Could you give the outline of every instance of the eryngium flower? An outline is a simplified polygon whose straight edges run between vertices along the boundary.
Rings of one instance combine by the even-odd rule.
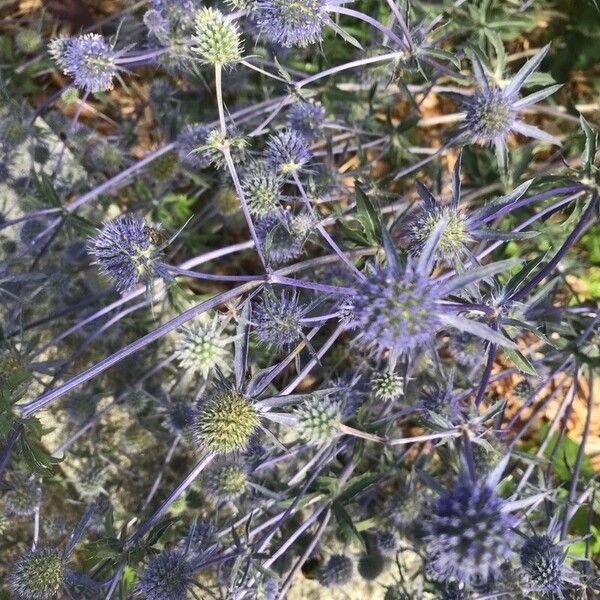
[[[297,102],[288,110],[288,118],[290,126],[307,140],[311,141],[318,137],[325,118],[325,111],[322,105],[317,102]]]
[[[436,302],[437,298],[434,287],[427,276],[417,273],[409,264],[403,274],[396,275],[390,270],[378,270],[357,286],[357,293],[352,299],[352,326],[360,331],[357,339],[364,345],[372,349],[379,355],[389,350],[396,356],[429,342],[435,335],[441,324],[436,315]]]
[[[192,369],[200,373],[205,380],[213,369],[218,368],[221,372],[226,373],[230,370],[228,345],[233,338],[223,336],[223,329],[219,324],[217,314],[210,323],[198,322],[189,327],[182,327],[180,336],[175,347],[181,365],[187,369]]]
[[[294,410],[294,414],[297,420],[296,430],[299,436],[307,441],[319,444],[325,444],[333,440],[341,421],[341,403],[329,397],[320,397],[314,396],[308,399]]]
[[[15,477],[11,483],[12,487],[4,496],[4,504],[7,514],[21,517],[25,517],[33,515],[41,500],[42,492],[40,485],[34,478]]]
[[[232,501],[239,497],[244,493],[248,481],[247,472],[243,465],[234,463],[226,463],[214,469],[204,477],[203,484],[203,489],[212,500],[217,501]]]
[[[501,161],[506,154],[506,141],[510,131],[561,146],[560,140],[536,127],[525,123],[519,119],[519,113],[525,108],[535,104],[558,90],[562,86],[558,85],[550,86],[523,98],[518,97],[520,90],[528,78],[538,67],[549,50],[549,44],[535,54],[504,87],[500,87],[489,80],[476,54],[473,55],[474,74],[480,87],[479,91],[467,99],[465,120],[462,127],[465,138],[471,142],[494,145]]]
[[[177,434],[188,433],[189,429],[195,421],[196,413],[195,405],[191,402],[184,400],[176,400],[168,403],[165,408],[164,413],[164,417],[161,423],[163,427],[173,434]]]
[[[247,142],[245,138],[237,134],[236,130],[232,128],[224,134],[218,127],[210,131],[207,136],[205,144],[195,149],[203,158],[208,164],[212,164],[217,168],[221,168],[225,166],[226,162],[223,154],[225,149],[228,149],[235,164],[241,164],[244,158]]]
[[[510,514],[508,503],[496,495],[493,489],[486,484],[478,485],[464,480],[451,490],[441,495],[426,526],[427,534],[425,538],[430,559],[430,567],[442,581],[457,580],[468,584],[472,582],[487,582],[499,572],[501,565],[512,557],[514,536],[511,530],[517,523],[517,519]]]
[[[391,400],[397,398],[404,393],[404,378],[392,372],[386,371],[385,372],[373,374],[370,384],[375,398],[382,400]]]
[[[398,550],[399,546],[399,540],[397,535],[392,531],[385,531],[377,533],[376,542],[376,546],[377,550],[381,555],[386,556],[391,556],[395,555]]]
[[[9,585],[16,598],[27,600],[51,600],[57,598],[62,588],[65,577],[65,566],[62,554],[57,550],[49,548],[35,550],[20,557],[13,565],[9,577]]]
[[[89,254],[94,258],[101,271],[113,281],[119,291],[125,292],[133,288],[140,282],[149,285],[155,276],[168,278],[168,272],[166,266],[159,260],[160,248],[155,242],[152,229],[146,225],[143,219],[130,215],[125,215],[105,224],[96,237],[91,238],[88,243]]]
[[[257,221],[255,227],[257,235],[263,247],[263,251],[269,262],[275,265],[286,263],[295,259],[302,255],[304,243],[304,237],[297,234],[293,227],[293,218],[288,211],[283,213],[275,212],[266,215]]]
[[[265,157],[268,164],[273,168],[284,175],[298,172],[311,158],[311,153],[304,138],[294,130],[288,129],[270,137],[265,150]]]
[[[530,537],[522,547],[520,554],[520,561],[527,582],[527,586],[530,591],[546,594],[551,594],[559,591],[565,557],[564,549],[559,545],[554,543],[550,537],[546,535]]]
[[[182,129],[177,138],[177,143],[179,158],[186,166],[203,169],[209,166],[210,162],[209,158],[204,153],[195,151],[206,144],[208,136],[210,132],[209,128],[200,124],[191,124]]]
[[[280,208],[280,198],[282,182],[282,178],[263,162],[258,162],[253,165],[242,175],[241,182],[241,186],[250,211],[252,214],[260,217],[276,211]]]
[[[449,346],[458,363],[470,367],[474,367],[482,363],[484,352],[484,348],[482,343],[476,336],[465,333],[458,333],[450,338]]]
[[[63,49],[63,53],[59,64],[65,73],[72,77],[76,86],[88,92],[97,92],[110,90],[113,85],[113,79],[117,73],[116,54],[114,50],[101,35],[88,33],[68,40]]]
[[[326,4],[325,0],[257,0],[255,7],[254,16],[260,29],[270,41],[280,44],[285,47],[299,46],[303,47],[321,40],[323,27],[327,21]]]
[[[300,340],[302,331],[301,322],[306,308],[300,304],[295,294],[291,295],[282,293],[279,299],[272,294],[265,294],[261,302],[256,305],[253,311],[253,321],[255,325],[255,333],[260,340],[276,348],[286,347]]]
[[[251,436],[259,426],[259,416],[256,409],[248,398],[235,391],[216,391],[214,395],[201,405],[195,422],[194,431],[197,441],[206,448],[219,454],[237,451],[243,451],[246,447]]]
[[[241,59],[241,40],[237,25],[232,20],[226,20],[221,12],[212,8],[204,8],[196,14],[194,41],[197,45],[196,49],[204,62],[220,66],[227,65],[237,62]]]
[[[15,38],[15,44],[21,51],[27,54],[31,54],[37,51],[40,47],[42,43],[42,38],[39,32],[35,30],[31,30],[22,30],[18,32]]]
[[[137,592],[146,600],[184,600],[188,597],[188,593],[194,585],[191,575],[191,571],[184,554],[176,550],[164,550],[148,563],[137,584]]]
[[[352,579],[354,568],[353,562],[348,556],[340,554],[333,554],[322,567],[318,575],[318,580],[321,585],[331,587],[342,586],[346,584]]]

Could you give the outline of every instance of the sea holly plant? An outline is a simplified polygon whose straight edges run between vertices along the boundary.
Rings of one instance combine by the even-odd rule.
[[[561,59],[577,30],[589,49],[588,15],[546,2],[462,2],[279,0],[152,0],[122,8],[107,2],[102,17],[73,8],[68,27],[59,8],[18,7],[0,28],[0,325],[0,597],[45,600],[98,598],[128,600],[336,598],[352,591],[383,600],[465,600],[507,598],[590,600],[600,593],[597,471],[599,334],[598,290],[599,174],[595,64],[586,50],[572,50],[572,73]]]

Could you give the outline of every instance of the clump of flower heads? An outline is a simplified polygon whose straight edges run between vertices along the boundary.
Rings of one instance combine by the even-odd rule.
[[[219,454],[242,451],[246,448],[251,437],[259,425],[259,413],[249,398],[236,391],[217,391],[200,405],[194,428],[194,434],[198,443],[206,448]]]
[[[63,556],[59,551],[51,548],[41,548],[24,555],[17,560],[12,566],[9,578],[10,587],[16,598],[27,600],[51,600],[59,596],[65,580],[65,565]]]

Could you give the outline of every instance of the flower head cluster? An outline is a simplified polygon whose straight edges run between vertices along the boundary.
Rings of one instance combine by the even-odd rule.
[[[502,564],[513,556],[514,535],[510,529],[516,525],[516,519],[509,512],[510,506],[506,501],[496,495],[492,487],[486,483],[479,485],[466,481],[462,481],[452,489],[441,495],[426,526],[427,532],[426,542],[430,558],[430,567],[441,580],[445,581],[454,579],[469,584],[488,581],[498,573]]]
[[[244,450],[259,424],[259,413],[249,398],[236,391],[222,391],[217,391],[200,406],[194,427],[194,435],[199,444],[217,453],[227,453]]]
[[[195,370],[206,379],[211,372],[216,369],[223,373],[227,373],[230,369],[229,362],[229,352],[227,347],[233,339],[223,335],[223,327],[219,322],[218,314],[214,316],[212,322],[199,322],[189,327],[183,327],[179,338],[176,343],[176,350],[180,363],[184,368]]]
[[[269,165],[283,175],[293,174],[298,172],[311,158],[311,153],[304,137],[292,129],[287,129],[273,136],[268,140],[265,152],[265,159]]]
[[[52,548],[40,548],[20,557],[13,565],[9,577],[9,585],[16,598],[24,600],[52,600],[58,596],[62,589],[65,578],[65,564],[63,556],[59,551]]]
[[[117,54],[101,35],[89,33],[65,40],[60,38],[51,42],[50,52],[65,73],[72,77],[76,86],[86,91],[92,93],[110,90],[113,85],[113,80],[119,70],[116,63]]]
[[[322,105],[317,102],[297,102],[288,110],[288,118],[291,128],[302,136],[307,140],[312,140],[318,137],[325,118],[325,111]]]
[[[197,51],[204,62],[221,66],[233,64],[241,60],[241,41],[239,32],[236,23],[226,19],[220,11],[212,8],[204,8],[196,14],[194,41],[197,45]]]
[[[257,0],[255,7],[254,15],[258,25],[262,31],[270,41],[278,43],[285,47],[297,46],[302,47],[319,41],[322,36],[322,30],[327,21],[326,4],[324,0]]]
[[[168,278],[168,272],[165,264],[161,262],[160,257],[161,248],[156,242],[156,238],[153,234],[154,230],[141,219],[131,215],[124,215],[104,225],[97,235],[89,240],[88,247],[89,254],[94,258],[101,271],[113,281],[119,291],[124,292],[131,290],[139,283],[150,284],[154,277]]]

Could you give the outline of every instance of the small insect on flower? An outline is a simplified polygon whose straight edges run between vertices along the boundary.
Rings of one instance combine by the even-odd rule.
[[[318,580],[321,585],[328,587],[339,587],[349,583],[353,576],[354,570],[354,566],[353,562],[348,556],[341,554],[334,554],[329,557],[326,563],[322,566],[318,575]]]
[[[65,563],[62,553],[55,549],[49,548],[41,548],[33,551],[20,557],[12,566],[9,577],[10,588],[17,598],[25,600],[52,600],[58,597],[65,581]]]
[[[296,430],[301,438],[313,443],[320,445],[330,443],[334,438],[342,419],[341,403],[328,396],[324,397],[313,396],[306,400],[294,410],[294,415],[297,420]]]
[[[188,593],[196,586],[192,576],[193,570],[182,552],[168,549],[161,552],[149,561],[141,575],[136,587],[137,592],[146,600],[184,600],[188,597]]]
[[[189,327],[182,327],[180,336],[175,347],[180,363],[184,368],[193,370],[201,374],[205,380],[214,369],[218,369],[223,373],[230,372],[230,354],[227,347],[234,339],[223,335],[224,326],[220,322],[219,315],[214,315],[212,322],[200,321]]]
[[[271,167],[283,175],[287,175],[299,172],[304,165],[311,159],[311,154],[306,141],[301,135],[292,129],[288,129],[270,137],[267,143],[264,155],[267,162]]]
[[[477,55],[473,53],[472,61],[475,77],[480,87],[479,91],[467,99],[465,120],[462,127],[465,139],[472,143],[494,144],[500,165],[506,165],[507,137],[512,132],[560,146],[561,143],[559,139],[534,126],[527,124],[519,118],[523,109],[537,103],[557,91],[562,85],[553,85],[520,99],[519,94],[522,87],[542,62],[551,46],[547,45],[536,53],[505,86],[501,87],[489,80]]]
[[[241,60],[241,40],[238,28],[234,21],[226,19],[220,11],[212,8],[204,8],[196,14],[194,42],[198,45],[196,49],[203,62],[220,66],[231,65]]]
[[[548,535],[536,535],[527,539],[520,552],[520,562],[527,582],[527,586],[530,591],[546,594],[553,594],[560,592],[566,551],[559,545],[554,543]]]
[[[119,70],[116,63],[117,54],[101,35],[89,33],[65,40],[59,39],[51,42],[50,52],[65,74],[73,78],[75,85],[81,89],[92,93],[110,90],[113,86],[113,80]]]
[[[162,246],[154,242],[156,237],[143,219],[130,215],[124,215],[110,222],[106,223],[96,236],[91,238],[88,243],[89,254],[94,258],[101,271],[113,281],[119,291],[124,292],[129,291],[141,282],[148,286],[155,277],[170,278],[166,264],[160,260]]]
[[[201,405],[194,426],[194,434],[198,443],[210,450],[220,454],[244,450],[259,424],[259,413],[249,398],[236,391],[227,391],[218,390]]]
[[[288,118],[291,128],[310,142],[320,136],[322,126],[325,119],[325,110],[319,102],[297,102],[288,110]]]
[[[293,46],[304,47],[321,40],[323,27],[328,21],[326,9],[326,2],[322,0],[258,0],[255,5],[254,16],[259,27],[269,40],[288,48]]]

